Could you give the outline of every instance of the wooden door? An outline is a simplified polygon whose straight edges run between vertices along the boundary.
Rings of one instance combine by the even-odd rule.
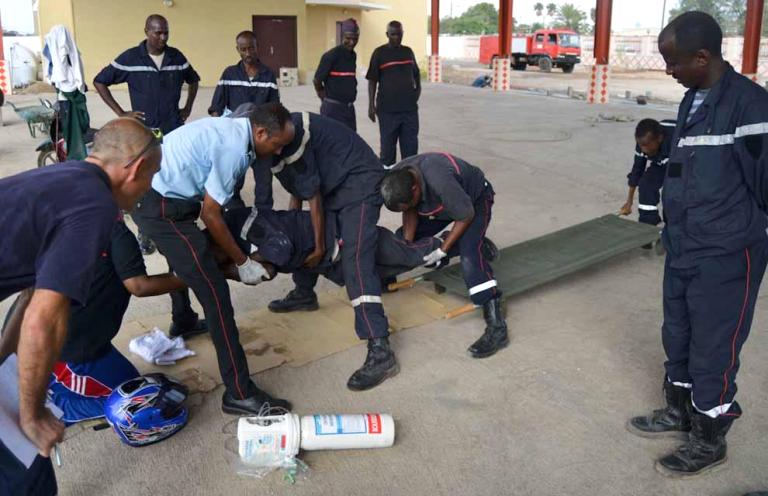
[[[298,67],[297,17],[293,16],[260,16],[254,15],[252,19],[253,29],[257,39],[260,60],[278,75],[280,67]]]

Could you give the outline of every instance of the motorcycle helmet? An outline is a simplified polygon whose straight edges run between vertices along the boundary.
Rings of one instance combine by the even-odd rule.
[[[134,447],[141,447],[161,441],[171,436],[183,428],[188,420],[188,412],[183,403],[189,393],[186,386],[160,373],[154,373],[128,380],[113,390],[105,402],[105,417],[123,442]]]

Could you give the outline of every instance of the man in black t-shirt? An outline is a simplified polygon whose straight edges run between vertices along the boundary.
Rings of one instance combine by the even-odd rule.
[[[396,161],[396,144],[400,142],[401,159],[418,154],[418,134],[419,130],[418,101],[421,92],[420,73],[412,49],[402,45],[403,29],[399,21],[391,21],[388,26],[386,34],[389,40],[388,44],[380,46],[373,52],[366,77],[369,81],[369,117],[373,123],[379,118],[381,150],[380,157],[385,166],[392,166]]]
[[[356,63],[356,54],[354,50],[358,42],[360,32],[356,21],[351,18],[342,22],[342,43],[336,47],[328,51],[322,56],[314,77],[314,85],[321,102],[320,114],[335,119],[345,124],[352,129],[356,131],[356,118],[354,104],[357,94]]]
[[[137,239],[120,218],[112,229],[109,246],[101,255],[94,272],[94,277],[86,304],[72,304],[68,327],[68,334],[59,359],[54,366],[49,384],[49,397],[64,413],[62,421],[69,424],[104,416],[104,402],[113,389],[128,380],[140,375],[131,363],[111,345],[111,341],[118,333],[131,296],[144,297],[158,295],[185,288],[184,283],[174,275],[166,274],[148,276]]]

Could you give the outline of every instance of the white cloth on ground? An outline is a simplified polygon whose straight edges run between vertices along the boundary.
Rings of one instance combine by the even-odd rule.
[[[194,351],[187,349],[184,340],[181,336],[171,339],[160,329],[154,328],[152,331],[134,338],[129,342],[129,351],[136,354],[149,363],[157,365],[171,365],[186,357],[195,355]]]

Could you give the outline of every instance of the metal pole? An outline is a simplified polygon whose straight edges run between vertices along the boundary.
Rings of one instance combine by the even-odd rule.
[[[743,56],[742,65],[742,74],[749,75],[754,77],[757,73],[757,69],[763,16],[764,0],[747,0],[747,5],[744,38]]]
[[[439,10],[440,0],[432,0],[431,5],[431,55],[439,55],[439,35],[440,25]]]
[[[662,15],[661,26],[661,30],[663,30],[665,26],[666,10],[666,6],[667,0],[664,0],[663,4]]]
[[[499,17],[499,51],[500,57],[509,57],[511,51],[512,29],[512,18],[513,0],[500,0]]]
[[[605,65],[609,64],[610,44],[611,28],[612,0],[597,0],[596,7],[595,37],[594,42],[594,47],[595,63],[599,65]]]

